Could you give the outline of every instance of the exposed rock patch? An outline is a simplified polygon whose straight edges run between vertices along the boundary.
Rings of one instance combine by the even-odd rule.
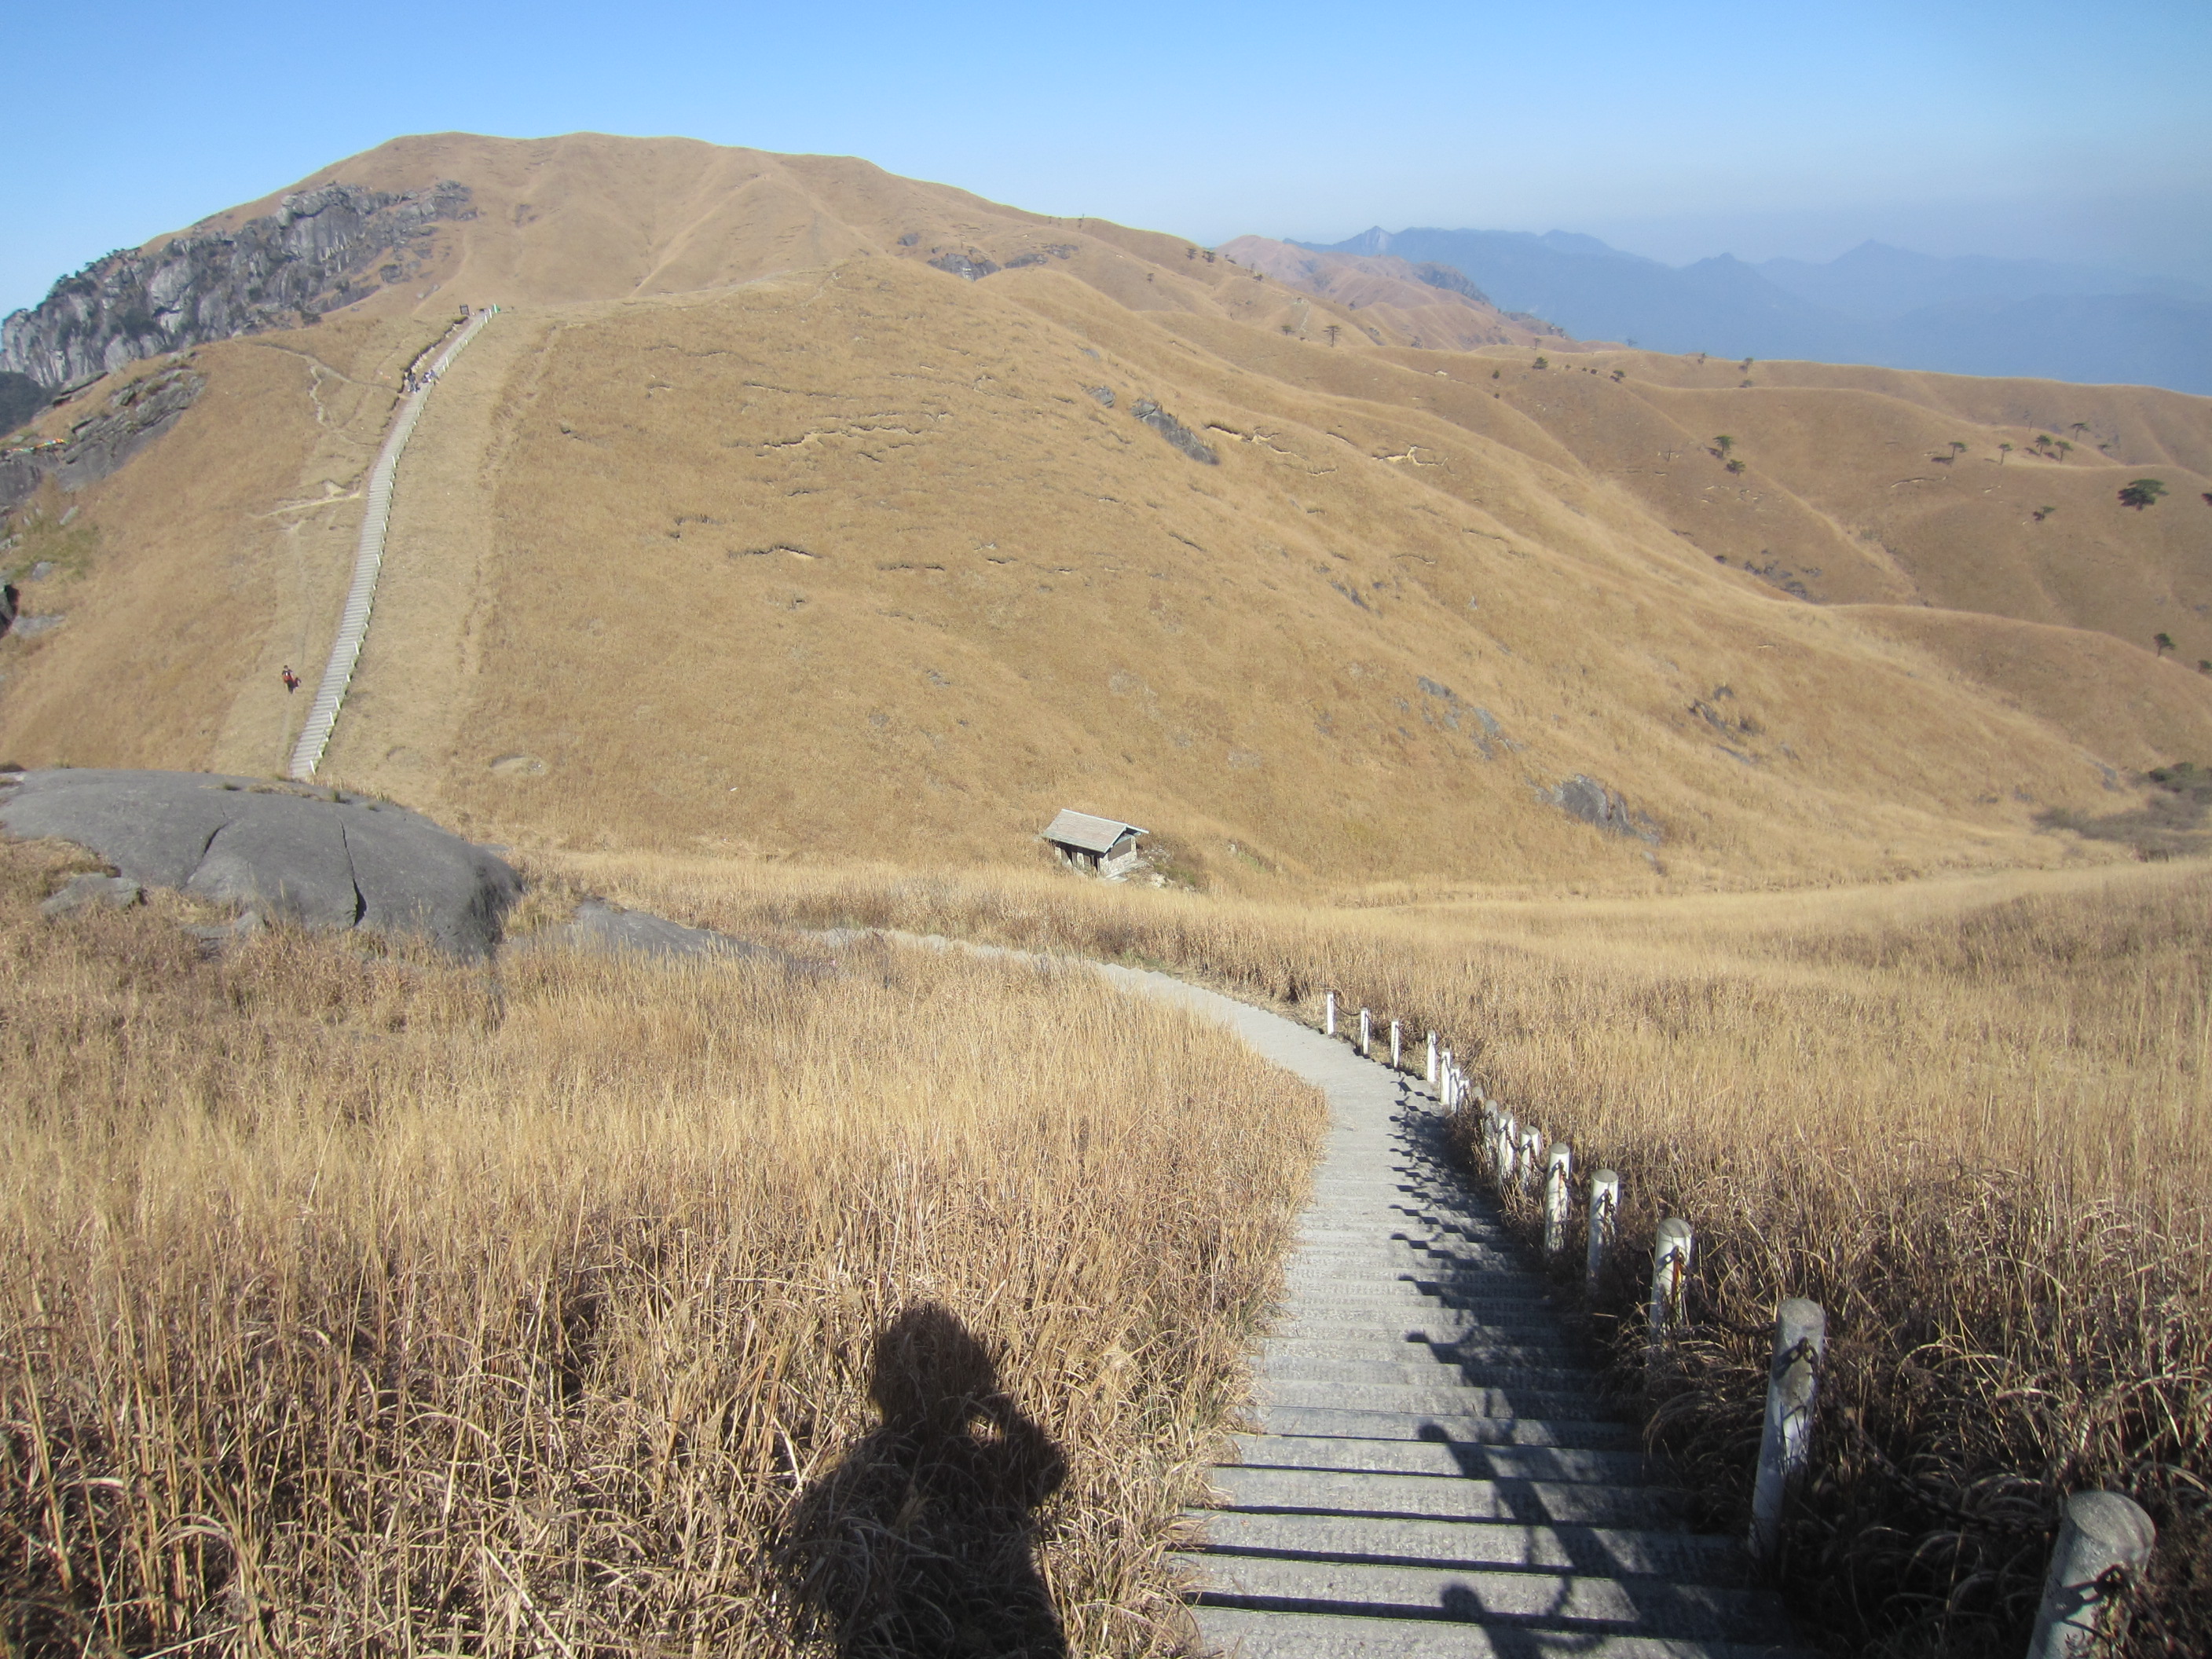
[[[1190,459],[1209,465],[1218,465],[1218,455],[1190,429],[1151,399],[1140,399],[1132,406],[1132,415],[1160,435],[1173,447]]]
[[[1537,794],[1574,817],[1610,834],[1635,838],[1654,846],[1664,840],[1662,826],[1647,814],[1632,809],[1621,794],[1585,775],[1574,775],[1548,791],[1537,785]]]
[[[337,183],[286,196],[276,213],[250,220],[234,230],[194,229],[155,247],[118,251],[61,280],[38,307],[12,314],[0,327],[0,368],[52,388],[92,378],[141,357],[269,328],[296,326],[417,275],[430,250],[437,222],[473,217],[468,186],[448,180],[427,188],[393,194]]]
[[[28,498],[46,478],[52,477],[65,490],[74,490],[106,477],[175,424],[204,390],[204,380],[195,369],[180,366],[135,380],[111,393],[102,405],[75,424],[65,440],[0,453],[0,511],[9,510]]]
[[[143,894],[139,884],[126,878],[81,873],[41,902],[41,914],[51,919],[92,906],[122,908],[138,903]]]
[[[52,394],[49,390],[20,373],[0,371],[0,434],[11,433],[27,422],[46,405]]]
[[[981,253],[970,250],[966,252],[956,251],[938,253],[927,261],[931,266],[973,282],[1000,270],[1001,267]]]
[[[497,948],[504,915],[521,890],[520,877],[503,860],[407,809],[343,793],[241,777],[149,771],[64,769],[0,775],[0,828],[20,838],[54,837],[85,848],[113,866],[125,882],[169,888],[318,928],[422,934],[455,957],[478,959]]]

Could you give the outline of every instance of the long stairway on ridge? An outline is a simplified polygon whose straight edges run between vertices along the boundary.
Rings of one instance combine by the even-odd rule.
[[[1255,1010],[1229,1016],[1261,1052],[1326,1089],[1334,1114],[1330,1141],[1289,1273],[1285,1310],[1259,1364],[1260,1432],[1239,1437],[1240,1461],[1213,1472],[1224,1505],[1202,1513],[1203,1540],[1186,1554],[1197,1625],[1206,1645],[1249,1659],[1580,1655],[1611,1659],[1746,1659],[1793,1651],[1778,1596],[1752,1587],[1741,1541],[1690,1530],[1681,1496],[1660,1484],[1639,1452],[1637,1429],[1605,1402],[1601,1374],[1490,1204],[1454,1170],[1431,1095],[1340,1043]]]

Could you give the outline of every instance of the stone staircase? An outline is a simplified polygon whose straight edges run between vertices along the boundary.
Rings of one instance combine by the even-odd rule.
[[[1458,1177],[1443,1141],[1442,1121],[1428,1092],[1311,1032],[1268,1044],[1273,1057],[1328,1091],[1335,1127],[1288,1276],[1285,1310],[1257,1367],[1260,1431],[1239,1438],[1240,1462],[1215,1470],[1220,1507],[1203,1513],[1203,1541],[1185,1553],[1200,1634],[1207,1644],[1250,1659],[1572,1655],[1626,1659],[1745,1659],[1792,1652],[1779,1598],[1752,1585],[1740,1540],[1689,1530],[1682,1497],[1656,1481],[1638,1451],[1638,1431],[1605,1401],[1599,1368],[1573,1336],[1492,1207]]]
[[[428,372],[428,383],[398,400],[394,418],[366,483],[363,522],[358,537],[354,570],[329,659],[289,757],[287,775],[295,781],[312,781],[331,737],[363,645],[371,617],[390,519],[397,467],[437,379],[497,312],[496,307],[477,313],[434,360]]]

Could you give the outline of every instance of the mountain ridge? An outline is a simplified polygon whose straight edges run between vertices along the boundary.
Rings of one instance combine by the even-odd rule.
[[[1580,337],[1621,341],[1650,349],[1736,357],[1806,359],[1962,374],[2153,385],[2185,392],[2212,392],[2212,289],[2179,279],[2130,276],[2087,266],[1977,256],[1943,259],[1869,241],[1823,264],[1778,258],[1752,264],[1725,253],[1675,268],[1581,234],[1412,228],[1391,234],[1377,227],[1335,244],[1295,243],[1311,251],[1435,262],[1460,270],[1509,310],[1533,313]]]

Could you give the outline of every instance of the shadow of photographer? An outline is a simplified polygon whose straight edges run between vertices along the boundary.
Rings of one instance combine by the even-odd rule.
[[[840,1659],[1063,1659],[1067,1650],[1061,1626],[1033,1557],[1036,1510],[1064,1480],[1066,1461],[1047,1435],[999,1387],[995,1364],[983,1345],[948,1309],[927,1302],[903,1310],[876,1340],[870,1393],[883,1419],[793,1510],[791,1536],[809,1634],[834,1641]]]

